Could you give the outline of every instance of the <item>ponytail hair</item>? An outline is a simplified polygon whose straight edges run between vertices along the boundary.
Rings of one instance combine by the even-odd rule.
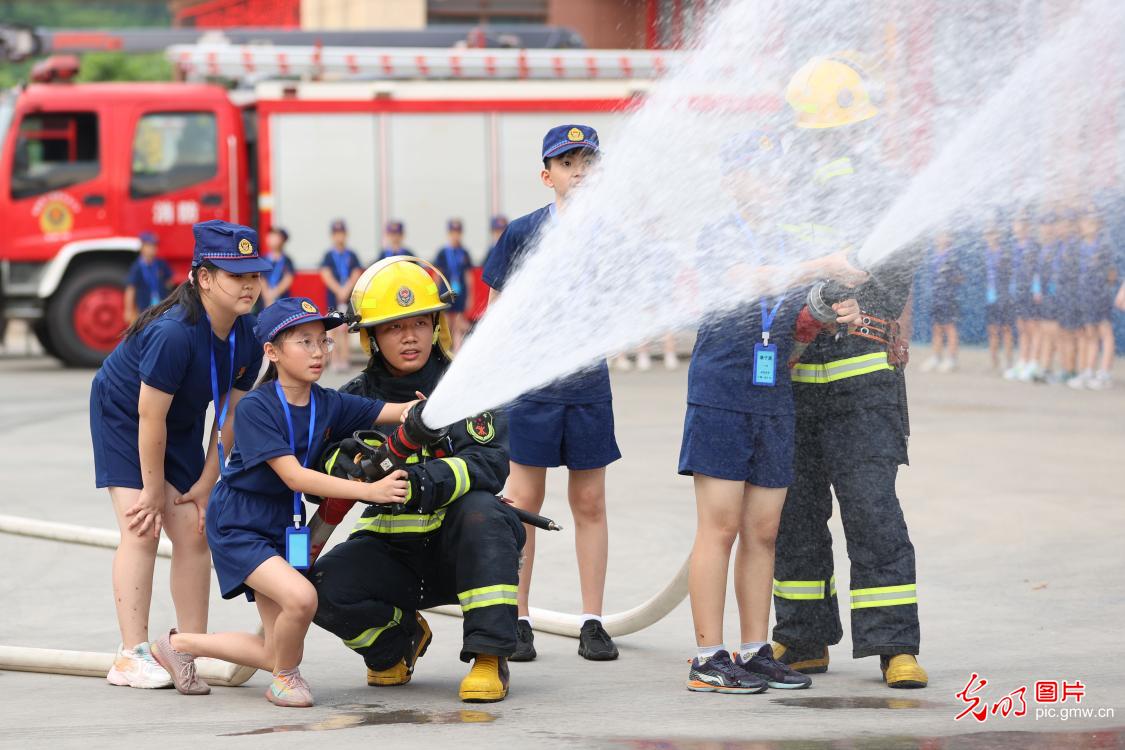
[[[125,331],[124,338],[128,339],[142,332],[145,327],[173,307],[179,305],[184,308],[187,322],[193,326],[203,316],[204,310],[198,287],[195,282],[195,276],[200,268],[206,268],[213,273],[217,267],[207,261],[191,270],[189,278],[176,287],[163,301],[143,311],[131,325]]]
[[[277,380],[278,376],[277,364],[271,361],[268,365],[267,368],[256,384],[254,388],[261,388]]]

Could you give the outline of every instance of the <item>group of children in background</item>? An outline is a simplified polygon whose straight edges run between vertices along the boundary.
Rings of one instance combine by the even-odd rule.
[[[1115,346],[1112,319],[1114,307],[1125,309],[1125,287],[1119,278],[1117,249],[1096,205],[1088,204],[1078,209],[1062,208],[1036,213],[1024,208],[1009,216],[998,214],[984,228],[937,232],[932,239],[926,261],[920,268],[917,289],[929,290],[933,355],[923,363],[922,370],[946,373],[955,371],[965,308],[982,304],[993,371],[1012,381],[1068,384],[1073,389],[1103,390],[1111,387]]]

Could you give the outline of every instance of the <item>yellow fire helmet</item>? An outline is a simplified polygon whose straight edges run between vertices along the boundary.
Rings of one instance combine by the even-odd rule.
[[[878,80],[871,76],[860,61],[863,57],[857,52],[844,51],[830,55],[813,57],[792,76],[787,87],[786,100],[797,116],[796,127],[810,129],[828,129],[857,123],[875,117],[879,111],[872,101],[880,97]]]
[[[421,259],[407,256],[395,256],[378,261],[367,269],[356,282],[350,298],[349,311],[352,321],[351,330],[359,332],[364,351],[370,355],[374,346],[374,326],[400,319],[425,314],[433,314],[436,318],[434,344],[438,345],[446,356],[451,359],[452,341],[450,330],[444,311],[452,305],[453,294],[447,279],[435,266]],[[431,276],[430,270],[440,279],[447,291],[443,295],[439,290],[438,282]]]

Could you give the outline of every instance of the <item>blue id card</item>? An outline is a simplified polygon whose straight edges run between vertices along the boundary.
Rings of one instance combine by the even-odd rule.
[[[308,570],[310,563],[310,534],[307,526],[296,528],[289,526],[286,530],[286,560],[295,570]]]
[[[776,386],[776,356],[777,350],[776,345],[757,343],[754,348],[754,354],[753,385],[760,386]]]
[[[998,300],[998,294],[996,288],[993,286],[989,286],[986,291],[986,303],[989,305],[996,304]]]

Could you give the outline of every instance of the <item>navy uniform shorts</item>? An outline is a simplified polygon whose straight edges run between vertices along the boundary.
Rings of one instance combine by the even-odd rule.
[[[704,406],[688,404],[678,470],[681,475],[700,474],[720,479],[746,482],[760,487],[785,488],[794,482],[795,415],[756,415]]]
[[[621,454],[615,438],[612,401],[588,404],[564,404],[523,400],[508,408],[509,426],[509,453],[512,461],[526,466],[547,467],[565,466],[572,470],[588,470],[602,468],[620,458]]]

